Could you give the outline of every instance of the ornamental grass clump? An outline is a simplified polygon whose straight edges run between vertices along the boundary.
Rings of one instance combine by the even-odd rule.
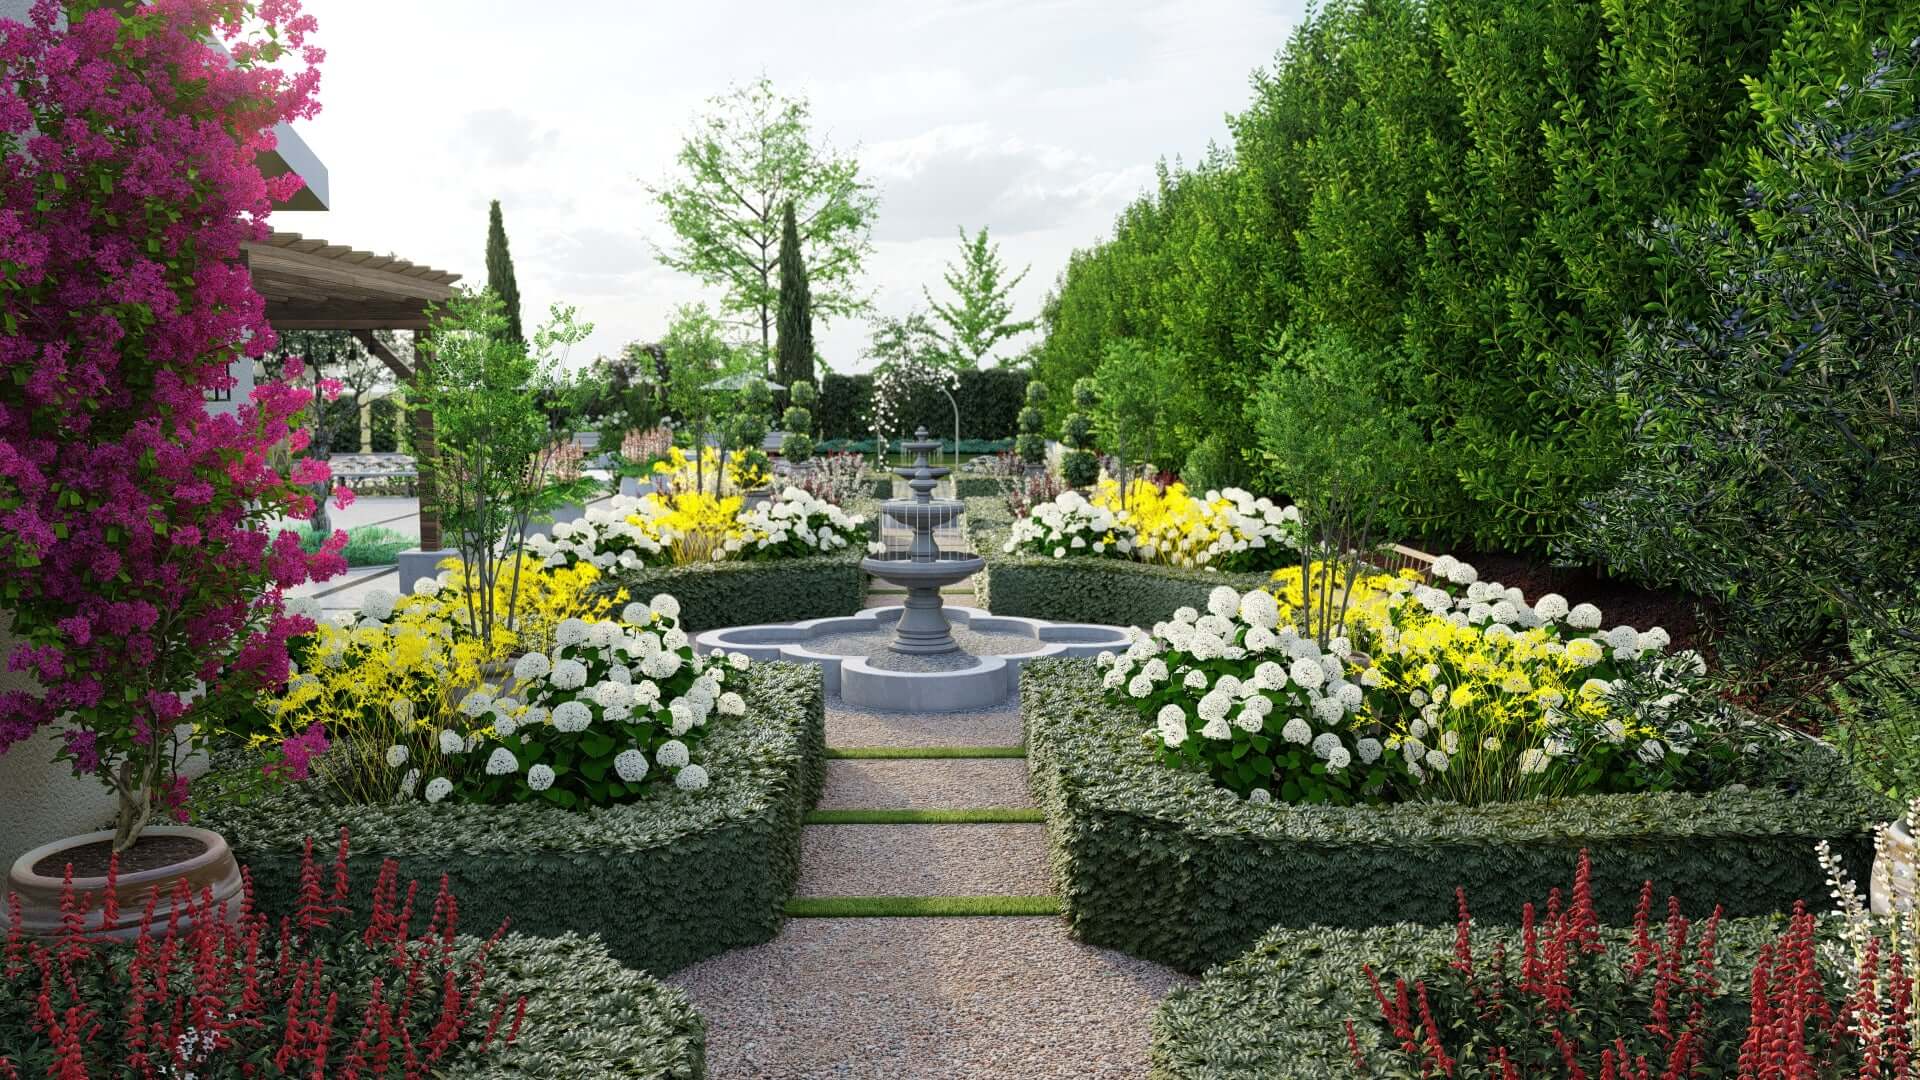
[[[316,864],[310,838],[302,860],[298,908],[276,925],[254,907],[253,882],[245,869],[237,919],[223,918],[208,891],[195,896],[185,879],[176,882],[170,919],[157,923],[158,889],[149,894],[137,938],[130,946],[97,938],[87,928],[116,921],[118,857],[112,859],[99,920],[69,885],[62,896],[63,928],[58,938],[42,942],[24,936],[16,897],[0,966],[0,1078],[187,1077],[309,1076],[348,1079],[371,1076],[430,1077],[517,1041],[527,999],[489,990],[487,956],[507,931],[505,922],[482,944],[458,939],[459,908],[444,875],[430,909],[422,911],[417,881],[401,885],[397,860],[383,863],[364,926],[349,920],[348,836],[343,829],[330,874]]]
[[[1629,938],[1603,932],[1593,906],[1588,857],[1582,852],[1570,893],[1553,890],[1543,909],[1526,904],[1517,936],[1510,928],[1477,934],[1463,889],[1457,891],[1459,915],[1452,958],[1419,972],[1363,970],[1379,1012],[1374,1019],[1347,1018],[1346,1033],[1356,1075],[1385,1077],[1592,1078],[1611,1080],[1720,1076],[1757,1080],[1813,1080],[1831,1077],[1910,1077],[1915,1074],[1914,979],[1902,952],[1883,953],[1873,941],[1855,964],[1833,965],[1822,959],[1820,922],[1798,903],[1784,929],[1747,963],[1736,962],[1720,944],[1721,910],[1695,924],[1670,896],[1663,921],[1654,917],[1652,882],[1644,884]],[[1382,1050],[1364,1053],[1358,1024],[1378,1025]]]
[[[234,387],[229,368],[267,354],[277,341],[242,259],[242,243],[266,239],[270,206],[300,190],[298,176],[262,177],[255,156],[273,145],[274,125],[314,115],[319,50],[305,42],[314,25],[294,1],[185,0],[137,7],[94,0],[38,0],[26,22],[0,21],[0,309],[0,499],[0,587],[14,638],[6,667],[32,675],[38,686],[0,693],[0,752],[50,727],[64,739],[58,756],[112,788],[118,802],[113,847],[125,851],[186,786],[176,766],[219,730],[245,734],[252,696],[287,680],[287,642],[312,628],[309,619],[282,611],[281,591],[343,570],[344,533],[335,533],[310,554],[279,520],[310,518],[316,505],[306,488],[329,480],[326,464],[304,458],[283,474],[271,464],[279,447],[303,450],[309,434],[300,429],[311,395],[286,383],[264,383],[230,410],[209,414],[206,395]]]
[[[617,620],[591,622],[570,618],[557,625],[551,652],[529,652],[514,662],[511,694],[476,688],[460,699],[457,718],[441,729],[414,724],[383,755],[399,798],[484,803],[542,802],[572,809],[626,802],[639,798],[654,782],[670,782],[681,790],[700,791],[711,783],[707,768],[695,759],[713,718],[745,715],[744,699],[724,684],[749,666],[745,655],[697,655],[678,624],[679,604],[672,596],[660,594],[647,605],[627,604]]]

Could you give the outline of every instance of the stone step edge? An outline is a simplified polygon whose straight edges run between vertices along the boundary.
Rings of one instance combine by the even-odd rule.
[[[786,901],[785,912],[788,917],[801,918],[987,917],[1061,915],[1061,905],[1058,897],[1023,895],[966,896],[903,897],[893,896],[836,896],[793,898]]]

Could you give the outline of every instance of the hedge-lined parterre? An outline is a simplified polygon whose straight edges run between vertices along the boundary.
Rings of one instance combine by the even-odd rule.
[[[1376,926],[1398,922],[1447,922],[1452,917],[1450,886],[1472,882],[1483,910],[1512,910],[1547,893],[1582,847],[1592,852],[1596,901],[1608,921],[1625,921],[1645,880],[1691,905],[1724,901],[1729,915],[1766,913],[1827,892],[1812,846],[1824,838],[1848,861],[1863,865],[1872,856],[1871,829],[1892,812],[1884,799],[1859,787],[1836,752],[1813,740],[1783,740],[1755,782],[1702,793],[1666,792],[1534,800],[1473,806],[1438,801],[1355,807],[1247,803],[1197,773],[1168,769],[1156,759],[1140,718],[1102,699],[1099,669],[1090,661],[1051,660],[1027,664],[1022,681],[1022,708],[1034,795],[1047,817],[1054,874],[1068,918],[1081,939],[1192,972],[1235,956],[1272,925]]]
[[[681,601],[680,627],[690,633],[725,627],[851,615],[863,608],[868,580],[858,564],[867,552],[861,547],[827,554],[765,562],[728,561],[645,568],[611,575],[598,583],[594,592],[611,595],[623,589],[635,597],[667,592]]]
[[[204,823],[226,835],[239,857],[253,867],[262,905],[271,912],[296,906],[297,869],[306,837],[350,829],[356,845],[354,873],[372,875],[387,856],[398,859],[402,876],[431,881],[446,872],[473,926],[511,919],[514,930],[531,934],[598,933],[618,960],[661,975],[728,949],[773,938],[798,874],[802,822],[824,782],[824,693],[818,668],[777,663],[754,666],[742,675],[746,714],[715,726],[704,746],[713,782],[700,792],[660,784],[638,802],[574,812],[537,804],[347,804],[328,800],[321,785],[289,785],[250,803],[211,808]]]
[[[1180,607],[1205,607],[1210,590],[1223,584],[1242,592],[1268,586],[1267,573],[1226,573],[1114,559],[1081,558],[1059,559],[1003,550],[1008,533],[990,526],[973,530],[974,549],[983,553],[988,565],[973,581],[979,605],[995,614],[1059,621],[1149,627]],[[972,504],[999,501],[975,499]]]
[[[1436,980],[1454,958],[1455,931],[1451,928],[1398,924],[1367,928],[1276,929],[1262,937],[1246,954],[1211,970],[1197,986],[1174,990],[1153,1017],[1150,1075],[1154,1080],[1344,1080],[1372,1074],[1357,1071],[1345,1024],[1352,1019],[1361,1055],[1370,1063],[1389,1064],[1391,1032],[1378,1022],[1381,1012],[1365,973],[1367,966],[1380,974],[1391,996],[1396,978]],[[1730,993],[1744,998],[1748,970],[1761,947],[1775,940],[1787,919],[1766,916],[1723,921],[1717,929],[1722,961],[1719,969]],[[1632,951],[1628,931],[1604,931],[1609,949]],[[1506,948],[1516,965],[1523,946],[1515,929]]]

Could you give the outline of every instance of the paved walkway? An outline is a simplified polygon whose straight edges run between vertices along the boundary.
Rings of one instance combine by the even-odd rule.
[[[1162,967],[1073,941],[1058,916],[793,917],[773,943],[727,953],[678,973],[669,980],[685,989],[708,1021],[708,1064],[714,1080],[845,1078],[908,1080],[1140,1077],[1145,1073],[1151,1011],[1161,997],[1185,978]],[[1042,902],[1051,892],[1044,825],[1018,820],[982,823],[811,824],[806,827],[799,895],[813,905],[834,897],[1016,897]],[[1024,757],[848,758],[831,759],[820,810],[835,814],[872,810],[986,810],[1011,819],[1032,814]],[[873,748],[1018,747],[1022,732],[1015,702],[984,712],[938,716],[862,712],[829,702],[828,747],[854,755]]]

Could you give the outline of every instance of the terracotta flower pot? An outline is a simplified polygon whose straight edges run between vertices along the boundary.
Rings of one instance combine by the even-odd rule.
[[[1905,913],[1913,909],[1915,894],[1916,851],[1914,838],[1904,818],[1893,823],[1887,830],[1885,842],[1876,858],[1870,878],[1869,892],[1871,909],[1875,914]]]
[[[116,878],[119,912],[112,925],[103,925],[103,902],[106,885],[105,862],[114,835],[108,830],[62,839],[26,852],[13,863],[8,876],[9,890],[20,897],[24,932],[39,937],[56,937],[61,928],[61,902],[67,865],[76,864],[72,890],[85,902],[88,933],[123,941],[135,940],[149,896],[158,891],[154,922],[163,926],[175,906],[174,891],[179,880],[187,881],[196,897],[208,890],[225,920],[237,920],[240,911],[242,883],[237,862],[223,836],[208,830],[184,826],[149,826],[121,860],[121,871]],[[181,924],[189,924],[184,910]]]

